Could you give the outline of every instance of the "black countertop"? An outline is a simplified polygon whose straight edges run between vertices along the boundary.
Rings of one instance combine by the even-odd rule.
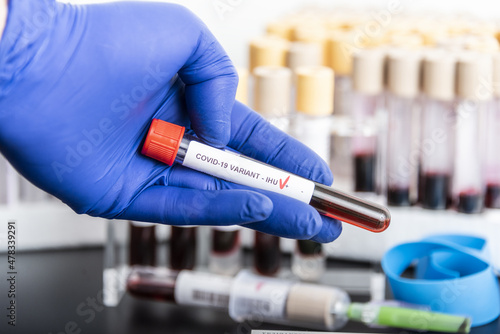
[[[73,334],[82,333],[118,333],[122,334],[135,333],[166,333],[249,334],[251,329],[297,329],[276,325],[264,324],[234,323],[227,314],[215,310],[184,307],[153,301],[136,299],[127,294],[117,308],[105,308],[100,302],[102,291],[102,269],[103,249],[84,249],[82,250],[48,251],[16,254],[17,271],[16,292],[16,327],[7,325],[8,303],[7,256],[2,253],[0,266],[4,274],[0,284],[0,333],[50,333],[54,334],[69,333]],[[364,333],[409,333],[411,332],[392,329],[378,329],[370,328],[358,323],[351,322],[341,331]],[[500,333],[500,321],[496,320],[492,324],[472,329],[471,334],[493,334]],[[344,266],[357,266],[357,264],[340,263]]]

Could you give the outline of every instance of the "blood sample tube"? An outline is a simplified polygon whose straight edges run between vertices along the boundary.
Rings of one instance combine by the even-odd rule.
[[[352,42],[353,36],[351,33],[339,32],[335,32],[328,40],[329,49],[330,65],[335,74],[334,95],[334,114],[340,116],[349,114],[350,108],[350,101],[352,86],[351,74],[352,70],[352,56],[345,50],[349,50],[350,43]]]
[[[233,320],[240,322],[245,320],[258,319],[265,322],[277,323],[317,329],[336,330],[341,328],[348,322],[347,313],[350,303],[350,299],[346,292],[337,288],[311,284],[294,282],[277,278],[257,276],[247,271],[242,271],[236,276],[231,287],[229,302],[229,314]]]
[[[471,52],[463,52],[457,61],[457,90],[458,102],[456,108],[456,139],[454,169],[452,185],[452,199],[454,207],[460,212],[467,213],[480,213],[484,206],[484,181],[483,172],[484,146],[481,122],[483,116],[492,105],[491,101],[492,95],[492,57],[485,54],[481,55]]]
[[[334,72],[334,112],[332,116],[330,146],[330,166],[334,171],[336,187],[348,191],[354,191],[354,169],[351,146],[354,129],[353,122],[351,115],[352,81],[352,57],[350,53],[345,51],[350,49],[354,36],[350,33],[337,31],[329,38],[330,61],[330,65]]]
[[[486,138],[485,169],[486,187],[485,206],[489,208],[500,208],[500,155],[498,152],[498,143],[500,143],[500,55],[494,55],[494,68],[493,73],[494,77],[493,82],[495,83],[494,87],[495,100],[494,98],[493,105],[487,110],[486,119],[486,126],[485,130]]]
[[[211,229],[211,238],[212,242],[211,247],[211,251],[209,259],[209,268],[211,272],[224,275],[234,275],[242,268],[242,257],[240,237],[240,226],[218,226]]]
[[[138,266],[134,266],[127,280],[127,291],[134,296],[142,298],[146,298],[175,303],[180,305],[209,307],[217,309],[227,310],[229,306],[229,298],[230,290],[233,278],[209,273],[205,273],[187,270],[178,271],[165,268],[155,268]]]
[[[421,129],[419,175],[419,186],[418,201],[421,206],[427,209],[444,210],[449,206],[451,199],[451,177],[453,166],[454,138],[454,102],[455,96],[454,87],[455,83],[456,61],[454,57],[443,51],[438,51],[426,55],[423,61],[423,86],[424,100],[421,121]]]
[[[292,272],[303,281],[318,281],[322,276],[325,270],[326,261],[326,257],[321,244],[310,240],[297,240],[295,250],[292,256]]]
[[[354,163],[354,190],[358,192],[373,192],[376,190],[377,134],[377,128],[376,115],[383,102],[383,78],[385,53],[380,49],[367,49],[353,53],[353,90],[351,102],[351,115],[355,128],[352,140],[352,151]]]
[[[272,276],[276,275],[279,271],[281,266],[281,259],[280,238],[276,236],[256,231],[255,236],[253,253],[254,263],[254,267],[257,272],[262,275],[268,276]]]
[[[297,80],[296,99],[296,115],[292,134],[300,141],[316,152],[324,161],[329,162],[330,156],[331,116],[333,109],[333,94],[334,76],[333,72],[330,68],[322,66],[304,66],[296,69],[295,72]]]
[[[252,40],[250,43],[249,52],[249,70],[252,75],[255,68],[261,66],[286,66],[286,56],[289,46],[289,42],[285,39],[275,36],[264,36]]]
[[[196,252],[197,236],[196,238],[197,228],[192,226],[171,226],[171,234],[169,246],[170,262],[170,268],[176,270],[189,269],[193,269],[196,263]]]
[[[156,239],[156,224],[131,221],[129,223],[129,264],[131,265],[156,266],[156,248],[157,244]]]
[[[419,111],[420,105],[418,100],[421,57],[418,53],[400,50],[393,50],[388,54],[387,69],[387,84],[388,88],[387,105],[388,113],[387,150],[387,204],[395,206],[411,206],[410,191],[413,177],[416,172],[411,164],[412,154],[412,144],[413,132],[412,119]]]
[[[291,112],[290,114],[292,79],[292,73],[289,68],[278,66],[261,66],[254,69],[254,102],[253,107],[258,112],[272,124],[284,132],[288,132],[289,128]]]
[[[157,119],[153,119],[142,149],[142,154],[170,165],[176,162],[186,167],[232,182],[285,195],[309,204],[316,208],[319,213],[374,232],[382,232],[390,225],[390,214],[387,208],[336,190],[332,188],[309,180],[249,158],[202,144],[194,137],[184,133],[186,128]]]

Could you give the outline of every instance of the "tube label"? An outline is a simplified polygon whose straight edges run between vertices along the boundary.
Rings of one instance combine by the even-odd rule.
[[[223,276],[206,273],[189,271],[181,271],[177,279],[174,293],[176,303],[180,305],[197,306],[211,307],[227,309],[229,302],[229,297],[231,286],[232,278]]]
[[[273,278],[268,278],[254,275],[245,270],[238,274],[233,283],[231,290],[231,294],[229,308],[229,313],[232,319],[239,322],[256,317],[265,320],[271,319],[278,320],[284,320],[286,317],[286,303],[288,294],[292,283],[287,281]]]
[[[190,168],[213,176],[219,178],[242,185],[278,193],[294,198],[308,204],[312,197],[315,186],[314,182],[285,171],[270,166],[252,159],[211,147],[195,141],[191,141],[188,148],[182,165]]]

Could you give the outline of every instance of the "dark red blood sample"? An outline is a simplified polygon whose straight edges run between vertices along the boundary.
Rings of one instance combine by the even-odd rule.
[[[148,298],[162,301],[175,302],[175,285],[178,273],[173,273],[172,277],[167,277],[162,280],[145,277],[130,277],[127,282],[127,291],[133,295],[137,297]]]
[[[254,266],[256,270],[259,274],[264,275],[270,276],[274,275],[279,271],[281,263],[280,238],[276,236],[271,235],[260,232],[255,232],[254,257]]]
[[[459,194],[457,206],[457,211],[464,213],[470,214],[474,213],[478,213],[482,211],[482,207],[483,199],[479,193],[475,191],[465,191]]]
[[[197,228],[193,227],[180,227],[172,226],[170,244],[170,268],[175,270],[190,269],[194,269],[196,258],[196,236]]]
[[[310,257],[319,256],[322,252],[322,245],[319,243],[309,240],[297,240],[297,245],[298,245],[297,249],[299,253],[303,256]]]
[[[500,208],[500,184],[495,184],[491,183],[487,185],[486,191],[485,202],[485,206],[489,208]]]
[[[155,226],[137,226],[130,222],[129,235],[129,265],[137,265],[156,266],[156,237]]]
[[[312,199],[309,204],[315,208],[320,214],[346,222],[373,232],[381,232],[389,227],[391,217],[390,213],[386,208],[355,197],[351,195],[337,191],[334,189],[320,184],[316,184]]]
[[[449,206],[451,201],[450,196],[449,188],[450,184],[450,176],[446,174],[431,173],[427,173],[420,177],[421,185],[421,190],[419,200],[419,202],[424,208],[438,210],[444,210]]]
[[[374,192],[376,184],[375,179],[375,173],[376,159],[374,154],[359,154],[354,156],[355,191],[360,192]]]
[[[397,206],[409,206],[411,205],[409,188],[405,188],[389,187],[387,193],[387,199],[388,205]]]
[[[213,229],[212,232],[212,252],[218,254],[224,254],[231,253],[237,250],[240,246],[240,242],[239,231],[224,231]]]

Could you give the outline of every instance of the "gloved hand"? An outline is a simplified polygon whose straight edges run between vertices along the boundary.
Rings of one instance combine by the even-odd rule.
[[[276,194],[250,190],[179,166],[169,167],[141,155],[140,148],[152,118],[157,118],[185,126],[208,144],[219,147],[229,146],[245,154],[300,175],[328,184],[333,180],[327,166],[309,149],[271,126],[258,115],[240,103],[234,104],[237,76],[230,60],[213,36],[198,18],[181,6],[162,3],[115,3],[77,6],[46,0],[34,1],[10,0],[8,21],[0,45],[0,149],[17,170],[34,184],[59,198],[77,212],[99,217],[138,220],[179,225],[218,225],[241,224],[265,232],[287,237],[327,242],[336,238],[342,229],[339,222],[322,217],[310,206]]]

